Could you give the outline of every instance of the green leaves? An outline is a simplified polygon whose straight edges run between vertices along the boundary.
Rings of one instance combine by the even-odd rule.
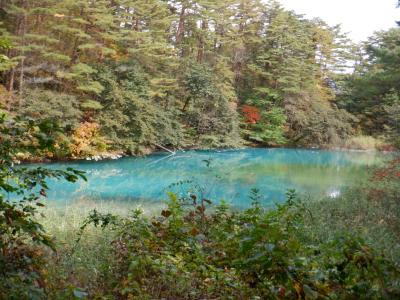
[[[81,105],[82,109],[87,110],[99,110],[103,109],[103,107],[100,102],[93,100],[89,100],[91,99],[84,101]]]
[[[241,211],[236,211],[223,205],[214,208],[207,200],[207,211],[199,204],[202,200],[194,194],[181,198],[169,192],[168,208],[162,211],[161,215],[148,218],[139,214],[123,219],[118,225],[120,232],[116,240],[123,247],[115,249],[115,274],[113,275],[115,296],[123,296],[155,298],[203,297],[216,298],[250,299],[259,297],[263,299],[286,299],[357,298],[367,296],[374,299],[382,297],[388,292],[394,295],[399,291],[395,286],[398,272],[390,261],[386,260],[359,237],[349,234],[343,234],[335,238],[319,242],[312,241],[312,237],[307,235],[304,223],[310,216],[294,191],[288,191],[287,201],[270,210],[259,207],[259,191],[253,190],[251,196],[253,203],[251,208]]]
[[[7,55],[0,53],[0,72],[6,71],[10,69],[15,65],[15,61],[14,61],[7,56]],[[0,50],[8,50],[12,48],[12,45],[10,41],[7,37],[4,37],[0,36]],[[1,34],[1,29],[0,32]]]
[[[40,167],[32,168],[27,168],[19,166],[14,166],[14,161],[18,153],[32,154],[37,155],[38,151],[46,151],[53,148],[54,144],[53,134],[60,130],[57,125],[47,120],[37,124],[32,121],[24,121],[8,119],[3,115],[0,121],[0,138],[2,142],[0,146],[0,159],[1,163],[0,170],[0,231],[1,235],[0,242],[0,248],[4,250],[9,244],[9,234],[15,239],[27,237],[50,246],[52,244],[40,225],[34,218],[37,212],[37,207],[44,206],[38,200],[46,196],[48,188],[46,180],[50,178],[59,179],[64,179],[71,182],[75,182],[80,179],[86,180],[83,172],[69,168],[66,170],[51,170]]]
[[[260,108],[261,112],[261,118],[256,123],[251,125],[246,125],[251,129],[250,133],[248,137],[251,140],[268,145],[283,145],[288,142],[285,137],[284,126],[286,122],[286,117],[283,110],[280,108],[273,105],[270,109]]]
[[[69,168],[65,170],[56,170],[39,167],[14,166],[18,155],[37,155],[42,152],[52,150],[55,145],[54,134],[61,130],[58,125],[48,120],[38,122],[9,118],[3,113],[0,118],[0,249],[0,267],[1,271],[0,298],[6,297],[25,298],[40,299],[44,298],[44,291],[39,288],[43,281],[43,254],[40,250],[44,245],[55,251],[55,245],[53,239],[47,235],[43,227],[38,221],[37,216],[44,204],[41,200],[47,196],[48,185],[46,180],[51,179],[65,180],[75,182],[80,179],[87,180],[83,172]],[[26,292],[29,296],[24,295]]]
[[[386,109],[388,104],[399,96],[400,90],[400,74],[398,66],[400,62],[400,28],[393,28],[386,31],[378,32],[363,45],[359,51],[359,58],[357,63],[357,67],[352,75],[347,77],[344,82],[344,91],[341,97],[342,105],[349,111],[357,115],[361,119],[359,123],[365,133],[376,135],[381,135],[386,134],[390,139],[398,137],[397,128],[393,123],[393,117]]]
[[[7,99],[6,107],[19,115],[28,93],[34,88],[71,95],[79,101],[77,117],[99,124],[99,129],[115,146],[115,150],[138,154],[153,152],[156,144],[173,148],[225,148],[242,146],[245,140],[270,146],[292,144],[309,146],[315,141],[326,146],[346,136],[352,124],[346,111],[337,110],[332,100],[336,91],[334,71],[338,71],[347,59],[348,42],[337,27],[330,27],[321,20],[308,20],[285,9],[275,2],[240,0],[227,0],[221,3],[207,0],[179,0],[169,1],[155,0],[87,1],[55,0],[27,2],[14,0],[4,5],[4,30],[0,30],[0,71],[13,71],[0,74],[9,91],[19,88],[18,106]],[[263,119],[256,124],[248,125],[240,131],[240,117],[238,112],[244,103],[259,108]],[[371,53],[379,52],[383,62],[396,56],[396,49],[378,52],[379,41],[370,49]],[[47,108],[49,116],[53,116],[52,108],[62,106],[51,101]],[[392,34],[386,38],[390,44],[396,43],[396,35]],[[70,132],[65,132],[64,144],[70,140]],[[360,90],[367,92],[371,85],[364,85]],[[319,124],[327,122],[330,130]],[[310,103],[309,94],[315,95]]]
[[[237,114],[233,109],[230,101],[232,100],[224,93],[225,83],[214,75],[215,71],[205,65],[192,63],[187,67],[181,82],[182,87],[185,91],[184,95],[185,99],[182,107],[183,121],[188,128],[187,133],[191,139],[198,140],[201,147],[215,147],[219,148],[228,147],[234,147],[240,145],[241,141],[238,130]]]

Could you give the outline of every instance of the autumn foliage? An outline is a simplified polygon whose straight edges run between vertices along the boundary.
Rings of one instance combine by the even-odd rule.
[[[400,158],[396,158],[389,162],[387,166],[378,169],[374,172],[372,180],[378,182],[393,180],[400,181]]]
[[[101,136],[99,130],[99,124],[92,122],[82,122],[79,126],[74,132],[72,140],[73,140],[73,144],[71,145],[71,149],[74,156],[79,156],[77,157],[88,155],[94,155],[100,152],[105,150],[106,146],[106,142]]]
[[[261,117],[259,109],[257,107],[248,105],[243,105],[242,107],[242,111],[245,118],[246,123],[255,124],[261,119]]]

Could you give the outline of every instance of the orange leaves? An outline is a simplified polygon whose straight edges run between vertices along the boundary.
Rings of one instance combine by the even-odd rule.
[[[243,105],[242,107],[242,111],[244,115],[246,123],[255,124],[261,119],[261,117],[259,109],[257,107],[248,105]]]
[[[102,138],[99,131],[100,127],[99,124],[92,122],[82,122],[79,126],[74,132],[72,138],[72,144],[71,148],[73,155],[79,156],[92,155],[98,154],[98,151],[104,150],[106,142]]]

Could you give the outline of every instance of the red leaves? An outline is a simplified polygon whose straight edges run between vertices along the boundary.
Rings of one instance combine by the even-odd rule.
[[[244,115],[246,123],[255,124],[261,119],[261,117],[259,109],[256,107],[248,105],[243,105],[242,107],[242,111]]]
[[[393,160],[385,167],[379,169],[374,172],[372,179],[372,181],[376,181],[378,182],[390,180],[400,180],[400,158],[398,158]]]

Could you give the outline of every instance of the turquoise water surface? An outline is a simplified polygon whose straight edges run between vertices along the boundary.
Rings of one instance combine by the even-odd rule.
[[[381,163],[385,155],[372,152],[323,151],[315,150],[287,149],[251,149],[216,151],[186,151],[178,152],[174,155],[160,153],[145,157],[130,157],[117,160],[97,161],[86,161],[46,164],[49,168],[61,168],[72,167],[86,172],[88,181],[73,184],[60,181],[50,183],[51,190],[48,194],[50,200],[67,201],[83,198],[99,200],[132,201],[142,204],[156,203],[165,199],[168,191],[184,194],[191,190],[215,201],[224,200],[238,207],[245,207],[250,204],[249,195],[251,189],[256,188],[260,190],[263,205],[267,205],[284,200],[287,189],[295,189],[300,193],[312,196],[338,196],[345,187],[349,186],[366,177],[366,167]],[[181,181],[190,181],[175,185]]]

